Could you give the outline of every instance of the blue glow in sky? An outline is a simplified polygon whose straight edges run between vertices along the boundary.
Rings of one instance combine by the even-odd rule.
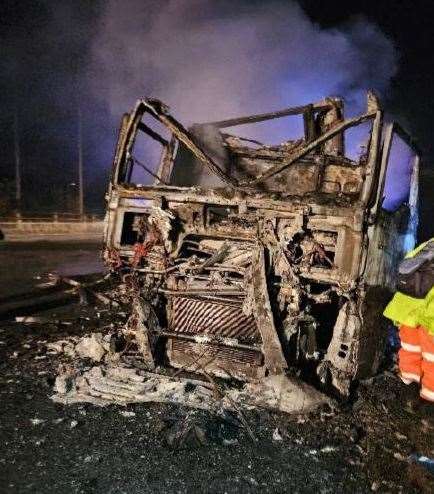
[[[383,208],[389,211],[395,211],[403,202],[407,202],[409,197],[411,176],[415,155],[411,149],[400,137],[395,134],[393,138],[388,167],[386,175],[384,194]]]

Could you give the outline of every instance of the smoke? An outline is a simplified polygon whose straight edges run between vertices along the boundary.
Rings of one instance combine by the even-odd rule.
[[[146,96],[158,97],[170,106],[175,116],[185,123],[204,122],[246,114],[273,110],[317,100],[329,95],[342,95],[355,112],[364,106],[364,89],[372,88],[385,95],[391,78],[397,69],[397,54],[391,41],[373,24],[361,17],[339,28],[324,29],[311,21],[296,2],[264,2],[260,4],[218,0],[155,0],[108,0],[100,18],[92,46],[91,81],[95,94],[109,102],[111,114],[117,118],[134,104],[136,99]]]
[[[0,123],[4,155],[0,169],[2,177],[13,179],[13,136],[11,132],[14,113],[19,119],[24,196],[29,208],[49,207],[66,209],[65,201],[57,196],[76,179],[78,105],[82,109],[86,192],[87,203],[100,207],[115,143],[115,130],[123,113],[131,108],[137,99],[146,96],[157,97],[169,104],[174,115],[187,125],[297,105],[335,94],[344,96],[352,112],[360,111],[364,105],[364,88],[374,88],[385,97],[391,76],[396,72],[397,55],[392,44],[376,26],[360,17],[338,28],[324,29],[312,22],[296,2],[249,0],[84,0],[53,2],[49,0],[37,0],[23,9],[11,2],[1,3],[6,28],[2,34],[3,55],[0,59],[2,113]],[[278,142],[292,135],[294,121],[301,120],[289,117],[276,123],[269,142]]]

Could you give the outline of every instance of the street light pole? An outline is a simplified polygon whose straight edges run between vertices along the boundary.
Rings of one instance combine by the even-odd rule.
[[[15,166],[15,191],[16,209],[19,210],[21,205],[22,190],[21,185],[21,162],[20,149],[19,136],[18,117],[18,113],[15,109],[14,118],[14,144]]]
[[[81,218],[83,217],[84,213],[84,205],[83,182],[83,160],[82,137],[82,113],[80,105],[78,107],[78,211]]]

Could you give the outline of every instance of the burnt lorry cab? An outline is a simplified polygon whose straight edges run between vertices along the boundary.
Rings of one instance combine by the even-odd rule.
[[[297,370],[347,395],[351,382],[376,372],[383,354],[386,331],[381,316],[385,301],[394,287],[396,266],[410,245],[416,229],[419,155],[410,137],[395,123],[385,122],[377,96],[368,92],[366,113],[346,120],[342,100],[334,98],[273,113],[243,117],[184,128],[170,113],[164,104],[156,100],[139,100],[132,112],[123,116],[108,193],[105,232],[105,260],[121,274],[132,297],[132,313],[126,331],[146,367],[163,366],[247,381],[261,380],[264,376]],[[249,136],[249,129],[283,118],[300,119],[301,137],[268,146]],[[357,156],[350,156],[351,133],[358,129],[366,130],[366,138]],[[231,128],[243,129],[242,136],[230,133]]]

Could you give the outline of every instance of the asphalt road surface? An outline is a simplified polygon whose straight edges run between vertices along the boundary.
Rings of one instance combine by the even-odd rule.
[[[30,292],[40,284],[47,281],[47,273],[56,273],[66,276],[78,275],[104,271],[104,267],[100,258],[101,244],[97,241],[70,241],[7,242],[0,242],[0,298],[18,294]]]
[[[62,406],[51,401],[52,388],[59,365],[69,365],[63,356],[46,354],[46,343],[71,335],[81,335],[104,327],[113,319],[110,311],[88,306],[71,305],[50,310],[43,315],[54,320],[75,319],[76,323],[66,326],[45,323],[29,325],[6,321],[0,322],[0,493],[177,493],[210,492],[214,493],[285,492],[297,493],[434,492],[434,481],[424,468],[413,463],[410,458],[414,454],[434,458],[434,431],[433,408],[418,408],[418,392],[415,386],[406,387],[390,371],[359,385],[348,402],[307,415],[288,416],[267,411],[245,411],[246,419],[258,441],[253,442],[242,425],[225,422],[205,412],[194,412],[180,407],[157,404],[138,404],[127,407],[111,406],[100,408],[86,404]],[[1,244],[0,249],[0,288],[2,296],[29,291],[37,286],[48,272],[70,275],[84,274],[102,270],[98,244],[81,242]],[[189,418],[203,433],[203,441],[187,440],[177,444],[172,439]]]

